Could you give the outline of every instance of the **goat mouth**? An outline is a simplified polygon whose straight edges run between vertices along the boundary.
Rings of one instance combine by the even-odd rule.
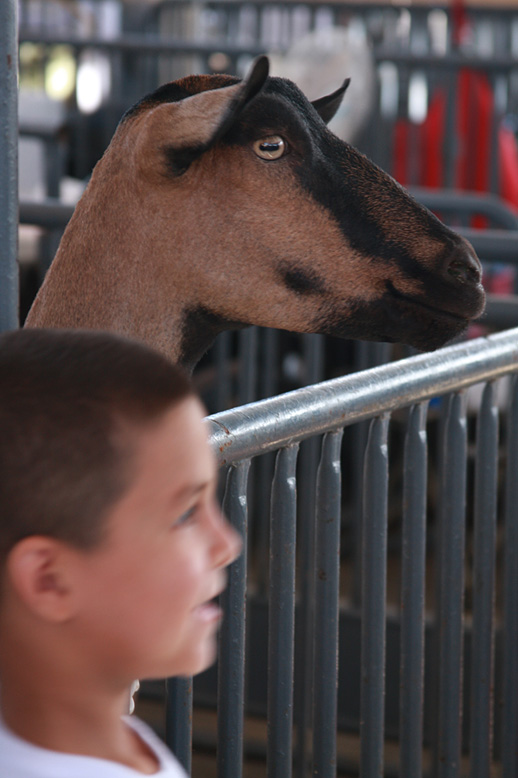
[[[481,294],[479,299],[476,305],[472,303],[469,307],[469,312],[465,311],[461,313],[451,310],[451,308],[432,304],[425,299],[404,294],[397,289],[391,282],[387,282],[387,289],[392,297],[402,303],[422,312],[428,312],[434,320],[438,319],[446,325],[449,321],[456,329],[460,326],[466,327],[472,320],[482,313],[484,306],[484,294],[481,286]],[[482,304],[480,304],[480,297],[482,300]]]
[[[423,351],[434,350],[443,346],[463,333],[471,321],[480,314],[484,297],[483,291],[475,289],[473,294],[464,296],[463,300],[457,301],[437,295],[442,304],[435,304],[434,297],[415,297],[399,291],[390,282],[386,282],[385,291],[380,298],[367,301],[358,299],[350,302],[347,307],[342,309],[330,306],[322,306],[318,317],[313,322],[313,329],[307,331],[319,332],[337,337],[366,340],[403,343]]]

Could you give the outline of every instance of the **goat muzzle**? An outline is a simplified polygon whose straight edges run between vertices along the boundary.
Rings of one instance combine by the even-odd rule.
[[[482,276],[482,269],[480,261],[469,244],[466,244],[456,248],[448,258],[446,263],[445,272],[450,279],[455,283],[464,284],[472,284],[476,285],[480,284]]]

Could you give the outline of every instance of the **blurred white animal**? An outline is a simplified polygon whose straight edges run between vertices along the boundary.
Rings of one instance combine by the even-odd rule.
[[[289,47],[285,54],[269,54],[272,75],[287,78],[295,82],[310,100],[316,99],[319,95],[331,92],[335,88],[337,76],[351,78],[346,101],[344,101],[329,126],[334,133],[347,142],[354,143],[365,125],[372,110],[375,96],[375,72],[374,61],[370,46],[363,31],[352,25],[348,27],[329,27],[318,29],[305,35]]]

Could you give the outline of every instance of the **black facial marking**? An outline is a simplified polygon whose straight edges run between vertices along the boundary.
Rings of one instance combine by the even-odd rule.
[[[192,370],[195,365],[212,344],[218,334],[226,330],[241,329],[249,325],[245,323],[229,320],[213,312],[202,306],[198,306],[184,311],[183,319],[179,363],[187,369]]]
[[[423,235],[443,241],[446,237],[446,228],[421,206],[411,201],[398,184],[354,148],[324,130],[320,132],[318,147],[312,164],[300,164],[295,171],[302,186],[335,217],[353,250],[373,260],[395,263],[406,273],[412,276],[421,277],[422,266],[417,263],[414,254],[403,242],[387,236],[385,225],[396,219],[400,222],[407,219],[412,233],[421,228]]]
[[[468,320],[435,310],[428,306],[418,307],[410,301],[395,298],[390,292],[386,291],[377,299],[369,301],[353,300],[341,308],[328,302],[320,306],[319,313],[311,323],[312,331],[343,338],[389,342],[400,342],[422,350],[435,349],[444,345],[454,337],[461,334],[466,328]]]
[[[279,269],[279,273],[285,286],[296,294],[303,295],[319,294],[324,292],[326,287],[323,279],[313,270],[296,266],[284,266]]]
[[[164,149],[165,165],[165,169],[166,175],[171,175],[175,177],[182,175],[190,166],[194,160],[198,158],[204,151],[203,145],[194,145],[183,149],[179,149],[169,146]]]

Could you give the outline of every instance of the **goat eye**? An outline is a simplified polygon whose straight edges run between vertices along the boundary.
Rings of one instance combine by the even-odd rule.
[[[277,159],[284,155],[286,148],[286,144],[282,137],[275,135],[255,141],[253,145],[253,149],[256,155],[266,160],[272,160]]]

